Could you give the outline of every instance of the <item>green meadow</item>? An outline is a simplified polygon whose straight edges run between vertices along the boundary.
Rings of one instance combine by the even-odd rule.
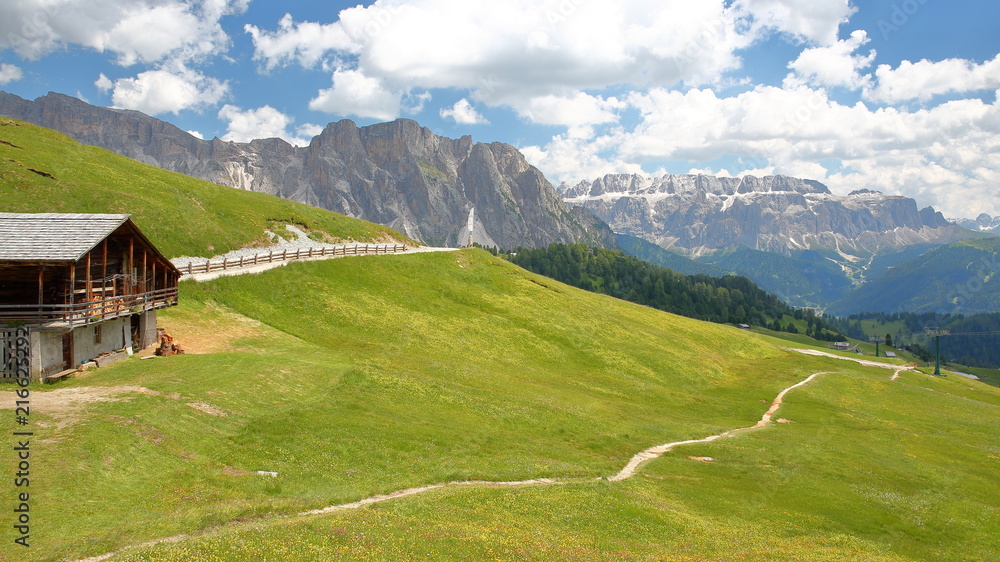
[[[180,306],[159,312],[159,322],[188,352],[180,356],[131,359],[60,382],[31,388],[31,547],[13,544],[14,454],[0,454],[5,480],[0,559],[71,560],[108,554],[110,560],[924,560],[990,560],[1000,556],[1000,390],[969,379],[905,372],[892,381],[893,370],[788,351],[790,341],[697,321],[572,288],[524,270],[480,250],[360,257],[294,264],[253,275],[181,284]],[[24,125],[0,125],[3,156],[0,184],[2,210],[130,212],[167,255],[195,254],[252,243],[288,212],[332,238],[397,236],[387,229],[301,206],[154,171]],[[824,374],[787,394],[773,424],[705,443],[680,446],[642,465],[630,480],[609,481],[637,452],[663,443],[701,438],[755,425],[779,392],[817,372]],[[184,207],[207,231],[172,228],[154,191],[186,186],[206,208]],[[303,514],[415,487],[466,481],[506,482],[545,478],[558,483],[527,486],[454,485],[350,510]],[[115,193],[137,196],[122,206],[88,192],[103,185],[101,171],[83,171],[107,161],[132,171]],[[1,432],[15,432],[12,385],[0,385]],[[59,168],[45,146],[60,143],[67,163],[82,151],[75,167]],[[57,180],[23,171],[24,166],[48,170]],[[230,234],[215,242],[211,224]]]
[[[97,555],[184,533],[192,536],[179,542],[120,552],[120,560],[493,558],[498,559],[953,559],[983,560],[998,551],[1000,495],[995,478],[1000,460],[1000,391],[982,384],[908,372],[891,382],[892,371],[785,351],[769,338],[675,316],[574,289],[532,274],[480,251],[354,258],[295,264],[265,273],[182,285],[182,305],[162,313],[160,321],[192,354],[122,362],[34,393],[109,393],[101,400],[32,412],[38,426],[37,475],[33,480],[34,556],[51,561]],[[636,478],[607,482],[639,450],[662,443],[704,437],[755,423],[779,391],[815,372],[829,373],[790,393],[776,416],[788,421],[716,441],[680,447],[642,466]],[[553,478],[566,484],[517,488],[451,487],[334,514],[300,516],[308,511],[418,486],[469,480],[507,481]]]

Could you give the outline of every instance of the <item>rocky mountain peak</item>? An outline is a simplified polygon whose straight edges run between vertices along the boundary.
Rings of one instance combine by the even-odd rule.
[[[823,184],[817,181],[781,176],[731,178],[687,174],[651,178],[638,175],[607,175],[595,180],[561,187],[564,200],[571,205],[586,208],[603,220],[617,233],[640,237],[660,246],[693,255],[699,255],[734,246],[738,246],[789,255],[805,250],[821,250],[846,268],[858,267],[880,252],[899,249],[913,244],[946,243],[970,237],[970,232],[950,224],[933,208],[918,209],[915,200],[897,196],[886,196],[874,190],[858,190],[845,197],[836,196]]]
[[[440,136],[413,120],[403,119],[362,127],[347,119],[329,124],[307,147],[295,147],[280,139],[262,139],[245,143],[201,140],[164,121],[136,112],[92,106],[72,97],[53,93],[31,101],[0,91],[0,114],[57,130],[85,144],[96,145],[140,161],[232,187],[268,193],[386,225],[431,244],[456,246],[467,242],[458,235],[466,224],[470,209],[476,207],[475,241],[486,245],[535,247],[553,242],[585,241],[601,245],[615,245],[612,235],[571,213],[551,184],[512,146],[500,143],[480,144],[467,135],[455,140]]]

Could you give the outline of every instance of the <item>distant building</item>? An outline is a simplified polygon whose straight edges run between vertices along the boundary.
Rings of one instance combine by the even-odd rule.
[[[834,342],[833,344],[833,348],[836,349],[850,349],[853,345],[848,342]]]
[[[751,328],[750,325],[740,323],[742,324],[737,324],[737,326],[739,329],[748,330]]]
[[[883,355],[887,358],[896,358],[897,356],[895,352],[890,351],[886,351]]]
[[[109,351],[142,349],[156,342],[156,309],[177,305],[179,272],[138,229],[127,214],[32,214],[0,213],[0,365],[3,377],[10,379],[16,329],[28,329],[30,345],[30,374],[36,380],[75,368]]]

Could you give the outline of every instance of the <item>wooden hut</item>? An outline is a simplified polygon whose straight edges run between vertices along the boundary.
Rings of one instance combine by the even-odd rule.
[[[4,334],[10,340],[14,329],[27,329],[30,335],[30,366],[32,378],[39,379],[76,369],[80,364],[114,351],[142,349],[156,342],[156,309],[176,305],[179,272],[138,229],[127,214],[36,214],[0,213],[0,348],[4,347]],[[7,357],[13,355],[8,346]]]

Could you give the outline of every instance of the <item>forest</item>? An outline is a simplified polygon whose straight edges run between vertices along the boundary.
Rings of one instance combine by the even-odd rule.
[[[544,248],[532,249],[518,248],[505,256],[514,263],[531,271],[582,289],[607,295],[688,317],[712,322],[754,325],[799,334],[799,330],[789,318],[806,321],[806,334],[825,341],[836,341],[845,339],[832,326],[812,311],[793,308],[776,296],[765,291],[745,277],[733,276],[714,277],[703,274],[687,275],[643,261],[620,251],[590,247],[584,244],[553,244]]]

